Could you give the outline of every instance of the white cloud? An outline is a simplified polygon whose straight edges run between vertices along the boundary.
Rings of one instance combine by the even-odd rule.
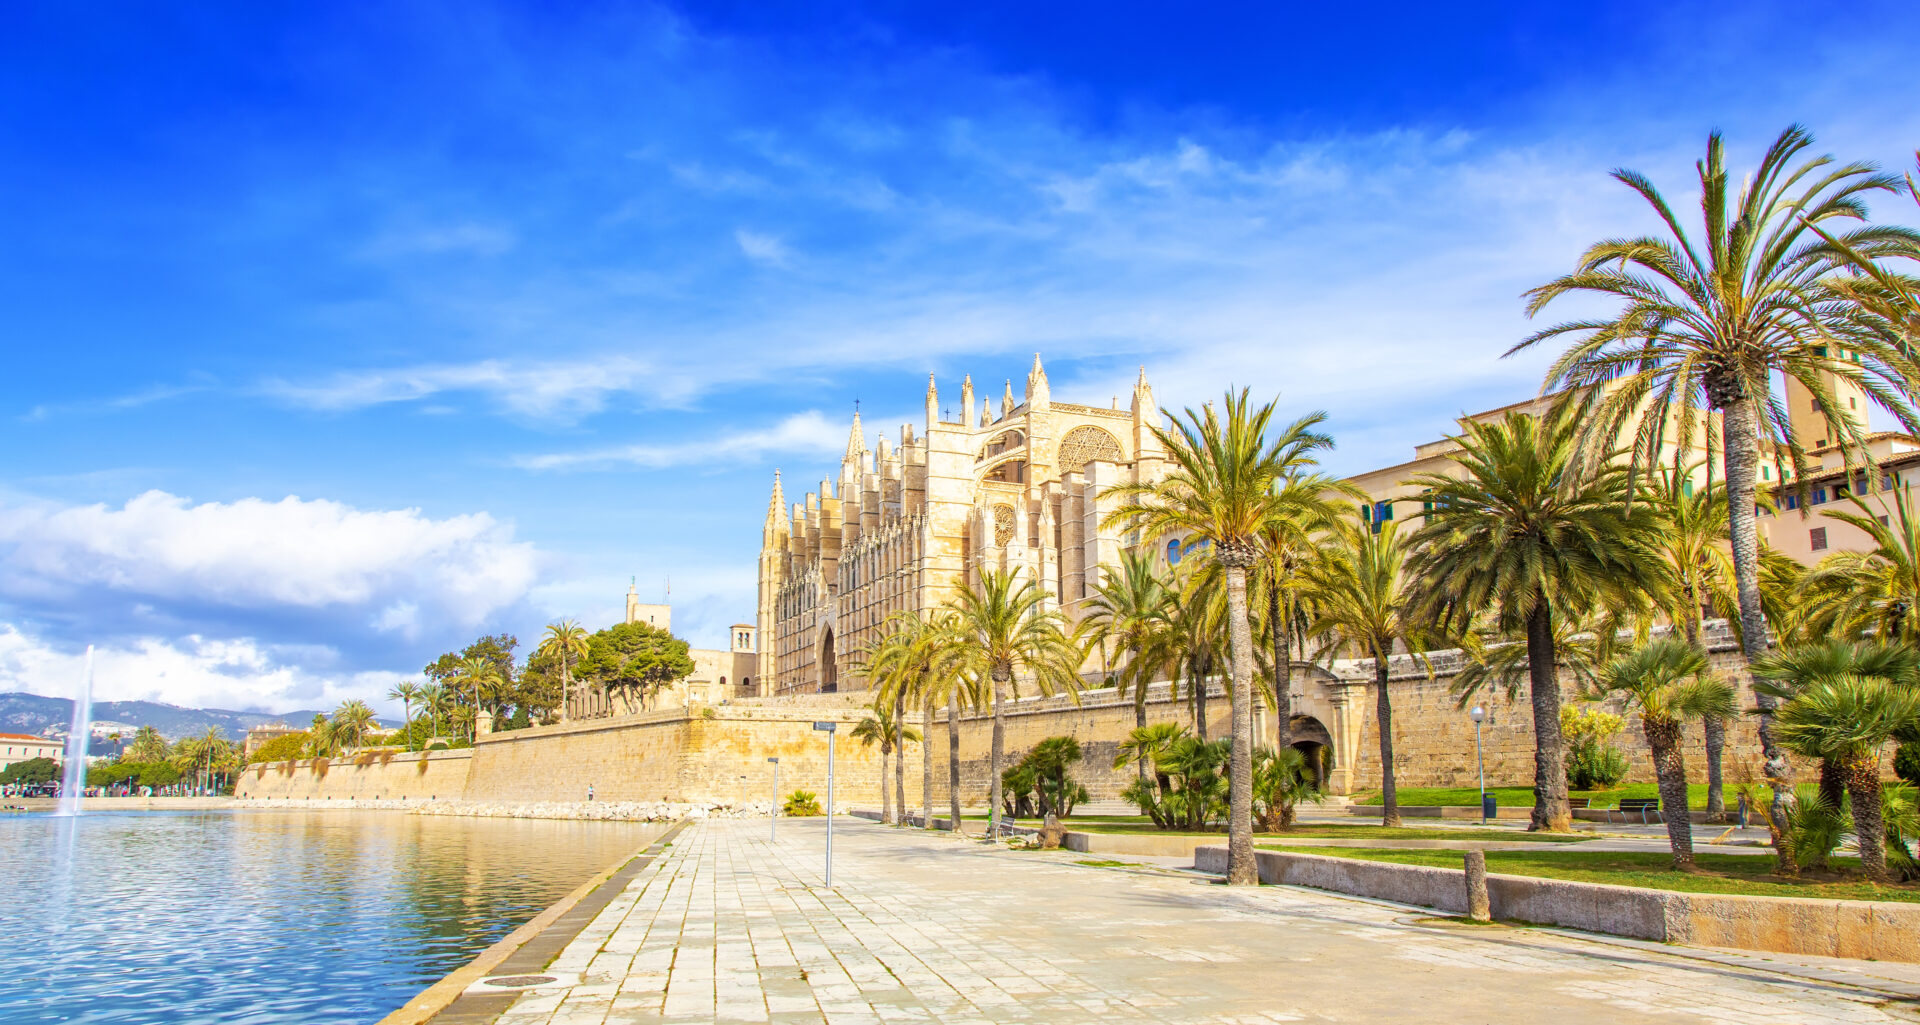
[[[735,232],[735,239],[740,249],[748,258],[760,263],[778,267],[786,267],[791,260],[791,252],[778,236],[738,228]]]
[[[260,384],[258,391],[289,404],[324,411],[349,411],[381,404],[407,402],[450,393],[482,394],[511,414],[534,419],[571,421],[603,409],[609,397],[620,393],[644,397],[649,405],[676,405],[696,394],[692,377],[663,370],[650,361],[622,354],[553,361],[513,361],[493,359],[461,364],[445,363],[339,373],[318,381],[305,383],[274,379]]]
[[[512,464],[530,470],[586,469],[625,465],[657,468],[714,462],[722,460],[738,461],[776,452],[815,455],[843,452],[847,443],[847,425],[830,423],[817,409],[787,417],[774,426],[765,429],[733,433],[713,438],[666,444],[636,444],[573,452],[540,454],[515,458]]]
[[[94,700],[151,700],[186,706],[282,711],[300,708],[328,709],[349,698],[359,698],[384,709],[387,690],[408,675],[389,671],[354,671],[327,665],[338,657],[329,649],[280,650],[249,638],[218,639],[192,635],[172,640],[154,637],[134,638],[95,650]],[[0,623],[0,689],[69,698],[77,694],[84,672],[84,650],[58,646],[11,623]]]
[[[531,544],[513,540],[513,528],[482,512],[434,520],[416,509],[364,511],[334,501],[288,498],[272,502],[254,498],[197,504],[163,491],[148,491],[116,510],[103,504],[64,507],[43,503],[0,507],[0,594],[47,601],[103,591],[158,602],[186,602],[250,609],[273,607],[314,610],[366,606],[380,629],[407,630],[418,621],[419,607],[428,608],[434,621],[470,626],[522,598],[538,578],[539,556]]]

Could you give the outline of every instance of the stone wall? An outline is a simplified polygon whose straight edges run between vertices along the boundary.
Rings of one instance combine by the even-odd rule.
[[[378,753],[338,759],[311,759],[246,766],[236,784],[235,796],[246,798],[293,799],[340,799],[344,798],[442,800],[462,798],[467,788],[473,752],[464,749],[423,753]]]

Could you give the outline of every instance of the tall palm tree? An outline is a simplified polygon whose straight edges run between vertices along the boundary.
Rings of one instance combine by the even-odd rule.
[[[586,659],[590,650],[588,633],[576,620],[568,619],[548,625],[543,639],[537,650],[551,653],[560,663],[563,681],[562,721],[570,716],[571,666],[575,661]]]
[[[888,760],[891,756],[896,767],[904,764],[906,744],[921,741],[921,734],[907,725],[897,716],[890,700],[877,696],[865,717],[855,727],[850,736],[868,746],[879,744],[881,755],[879,782],[882,806],[882,822],[888,824],[897,824],[904,813],[904,804],[890,803],[888,787]],[[897,785],[894,794],[895,800],[903,803],[904,797]]]
[[[430,682],[420,687],[420,698],[423,708],[430,720],[430,735],[429,746],[438,740],[438,730],[441,718],[449,709],[451,702],[450,696],[446,688],[440,684]]]
[[[1356,509],[1354,514],[1333,524],[1319,557],[1306,568],[1307,603],[1315,612],[1307,632],[1324,640],[1318,656],[1330,659],[1343,650],[1373,658],[1381,767],[1384,826],[1399,826],[1388,663],[1397,645],[1418,653],[1425,646],[1406,567],[1408,550],[1392,520],[1373,525],[1361,520]]]
[[[1183,563],[1170,582],[1175,598],[1164,629],[1160,633],[1156,650],[1169,668],[1169,688],[1184,679],[1195,733],[1202,742],[1209,738],[1209,716],[1207,704],[1211,680],[1221,667],[1222,656],[1230,658],[1230,640],[1224,577],[1217,567],[1194,558]]]
[[[1847,674],[1827,679],[1801,690],[1774,713],[1780,742],[1799,754],[1837,762],[1850,797],[1856,840],[1863,870],[1870,880],[1885,882],[1887,877],[1879,750],[1895,737],[1911,737],[1920,727],[1920,689],[1896,685],[1883,678]]]
[[[992,704],[989,839],[998,840],[1001,810],[1005,720],[1003,706],[1010,688],[1017,688],[1023,675],[1043,697],[1063,690],[1077,697],[1080,683],[1078,673],[1085,652],[1068,635],[1065,618],[1058,609],[1047,608],[1048,594],[1030,577],[1000,570],[986,570],[950,603],[961,645],[955,654],[956,669],[990,686]]]
[[[1854,279],[1835,270],[1912,254],[1920,247],[1920,234],[1902,227],[1842,225],[1865,220],[1868,194],[1899,191],[1900,179],[1860,162],[1835,167],[1830,157],[1800,158],[1813,140],[1800,126],[1790,126],[1771,144],[1755,172],[1735,187],[1719,132],[1709,136],[1705,159],[1696,165],[1704,230],[1697,242],[1653,182],[1637,172],[1616,169],[1612,175],[1649,204],[1667,233],[1599,241],[1582,255],[1575,270],[1528,292],[1529,317],[1565,296],[1610,304],[1611,312],[1548,326],[1513,346],[1509,355],[1549,342],[1568,342],[1544,378],[1546,390],[1564,389],[1581,404],[1589,448],[1605,453],[1630,434],[1632,462],[1645,469],[1660,464],[1664,448],[1676,440],[1686,448],[1710,421],[1701,408],[1721,413],[1728,524],[1743,645],[1749,659],[1769,646],[1760,590],[1756,482],[1764,437],[1773,443],[1773,461],[1797,469],[1806,461],[1789,412],[1771,393],[1775,373],[1795,380],[1811,394],[1831,433],[1857,456],[1865,456],[1865,423],[1842,410],[1825,374],[1855,383],[1909,433],[1920,433],[1911,399],[1919,372],[1907,332],[1858,297]],[[1768,774],[1777,796],[1788,788],[1792,774],[1770,728],[1771,698],[1762,696],[1758,724]]]
[[[1110,644],[1127,657],[1112,673],[1120,695],[1133,694],[1137,728],[1147,725],[1146,704],[1149,686],[1163,665],[1156,657],[1157,640],[1166,627],[1174,598],[1163,578],[1151,549],[1122,549],[1118,566],[1106,568],[1095,591],[1082,604],[1081,628],[1088,643],[1106,650]]]
[[[333,714],[331,721],[335,737],[341,748],[360,747],[375,722],[375,716],[372,710],[365,702],[358,699],[349,699],[341,704]]]
[[[1663,469],[1647,492],[1661,522],[1654,541],[1666,559],[1670,588],[1659,600],[1667,617],[1692,645],[1700,645],[1705,608],[1737,617],[1737,603],[1732,588],[1734,573],[1727,547],[1727,518],[1725,502],[1711,478],[1698,490],[1691,485],[1692,467],[1673,466]],[[1706,756],[1707,780],[1706,812],[1711,816],[1725,814],[1722,767],[1727,717],[1710,711],[1701,715]]]
[[[1274,403],[1252,408],[1247,390],[1225,394],[1220,411],[1209,403],[1200,413],[1188,408],[1184,420],[1172,417],[1174,428],[1152,427],[1172,466],[1160,481],[1121,483],[1108,492],[1127,502],[1108,516],[1106,523],[1138,528],[1144,537],[1174,537],[1208,544],[1208,555],[1225,573],[1230,656],[1229,690],[1232,707],[1232,740],[1229,764],[1228,881],[1231,885],[1257,885],[1252,842],[1253,737],[1252,710],[1254,653],[1247,590],[1248,571],[1261,559],[1260,534],[1281,504],[1277,485],[1288,473],[1290,452],[1304,445],[1309,450],[1332,446],[1331,438],[1313,429],[1325,414],[1312,413],[1269,439]]]
[[[904,707],[908,699],[920,704],[923,729],[931,726],[937,708],[945,702],[959,678],[952,665],[955,653],[950,615],[922,616],[908,610],[891,614],[883,624],[883,637],[869,648],[865,670],[875,685],[878,698],[894,702],[896,721],[905,722]],[[933,770],[931,746],[922,742],[923,828],[933,829],[932,802]],[[901,816],[905,815],[904,758],[895,761],[895,806]],[[957,742],[957,730],[951,739]]]
[[[1604,596],[1616,610],[1640,605],[1662,585],[1663,571],[1659,553],[1651,547],[1655,516],[1646,503],[1632,504],[1628,470],[1614,463],[1597,464],[1576,459],[1579,428],[1572,417],[1557,415],[1542,418],[1511,412],[1497,423],[1464,422],[1457,457],[1459,477],[1421,473],[1413,482],[1425,488],[1433,509],[1412,539],[1412,560],[1430,621],[1457,632],[1469,626],[1482,610],[1491,609],[1502,632],[1525,632],[1535,735],[1535,802],[1530,829],[1564,831],[1571,829],[1560,718],[1561,693],[1556,671],[1555,618],[1583,614]]]
[[[409,679],[394,686],[387,695],[387,700],[399,700],[403,705],[403,719],[407,750],[412,751],[412,731],[413,717],[411,713],[413,702],[419,698],[420,692],[419,685]]]
[[[1824,511],[1823,516],[1843,522],[1867,534],[1874,547],[1868,551],[1837,551],[1824,558],[1801,582],[1810,632],[1854,637],[1871,636],[1920,647],[1920,616],[1913,611],[1920,602],[1920,520],[1912,515],[1904,487],[1891,493],[1894,509],[1884,524],[1856,496],[1847,495],[1856,512]]]
[[[484,706],[487,694],[505,683],[497,665],[490,660],[480,656],[467,656],[458,663],[449,681],[452,685],[471,688],[473,696],[474,730],[473,739],[477,739],[478,718]]]
[[[1686,776],[1681,740],[1684,720],[1712,715],[1727,718],[1737,712],[1733,690],[1725,682],[1709,678],[1709,663],[1703,650],[1685,638],[1668,636],[1650,642],[1612,660],[1600,673],[1598,690],[1601,696],[1621,695],[1641,715],[1643,730],[1652,755],[1675,868],[1689,868],[1694,862]]]
[[[1755,693],[1779,700],[1789,700],[1814,686],[1842,677],[1880,678],[1901,686],[1920,686],[1920,650],[1904,644],[1877,641],[1852,642],[1831,637],[1818,642],[1779,647],[1751,662]],[[1820,764],[1820,788],[1823,799],[1835,810],[1841,807],[1845,792],[1844,769],[1837,761],[1823,758]]]
[[[1331,440],[1308,429],[1320,425],[1320,417],[1298,420],[1284,437],[1275,500],[1259,532],[1262,560],[1255,566],[1254,581],[1264,600],[1272,666],[1277,752],[1292,748],[1291,705],[1292,641],[1303,634],[1307,616],[1298,595],[1302,566],[1318,551],[1318,536],[1341,517],[1341,498],[1361,502],[1366,496],[1350,483],[1309,469],[1319,464],[1315,452],[1332,446]]]

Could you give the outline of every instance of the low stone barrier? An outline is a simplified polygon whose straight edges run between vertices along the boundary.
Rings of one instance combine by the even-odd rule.
[[[1796,954],[1920,963],[1920,903],[1855,901],[1677,892],[1523,876],[1488,874],[1487,879],[1492,917],[1655,941]],[[1460,913],[1467,911],[1464,870],[1388,863],[1287,852],[1256,851],[1256,864],[1263,883],[1296,885]],[[1226,871],[1227,848],[1208,845],[1195,850],[1195,869],[1222,874]]]
[[[280,810],[367,810],[402,811],[418,815],[616,821],[665,822],[683,819],[767,817],[772,809],[768,802],[751,802],[743,806],[709,803],[604,801],[582,802],[497,802],[454,800],[419,800],[352,798],[338,799],[258,799],[233,800],[229,806],[245,809]]]

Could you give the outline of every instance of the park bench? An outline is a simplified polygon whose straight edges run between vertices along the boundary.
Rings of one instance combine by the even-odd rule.
[[[1617,809],[1621,813],[1623,823],[1628,814],[1638,812],[1643,824],[1648,824],[1648,812],[1658,814],[1660,801],[1656,798],[1622,798]]]
[[[1584,810],[1590,807],[1590,798],[1584,797],[1573,797],[1568,800],[1570,810]]]

